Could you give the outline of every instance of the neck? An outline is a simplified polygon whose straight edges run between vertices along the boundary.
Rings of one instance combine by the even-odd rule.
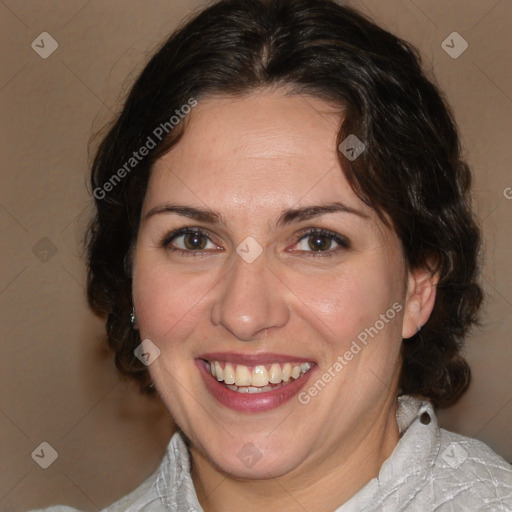
[[[365,428],[356,428],[350,438],[339,443],[334,447],[330,446],[313,460],[306,461],[290,473],[279,477],[262,480],[239,480],[223,472],[192,447],[191,452],[193,463],[192,477],[200,503],[205,512],[224,512],[229,510],[260,511],[263,506],[267,512],[285,512],[303,509],[309,512],[318,512],[337,509],[373,478],[377,477],[383,462],[391,455],[399,440],[399,433],[396,418],[396,402],[385,403],[379,418],[372,417]]]

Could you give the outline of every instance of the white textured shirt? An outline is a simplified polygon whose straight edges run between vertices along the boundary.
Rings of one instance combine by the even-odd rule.
[[[384,462],[377,477],[371,480],[350,499],[332,512],[397,512],[401,511],[422,512],[512,511],[512,466],[482,442],[440,429],[431,404],[408,396],[399,397],[397,420],[401,437],[391,456]],[[157,471],[132,493],[106,508],[103,512],[204,512],[199,504],[191,476],[188,450],[180,434],[176,432],[171,439],[165,456]],[[74,508],[55,505],[44,512],[79,512]]]

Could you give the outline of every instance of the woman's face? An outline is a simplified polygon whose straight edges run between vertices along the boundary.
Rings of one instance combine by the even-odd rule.
[[[363,440],[386,428],[393,413],[400,365],[400,345],[407,321],[410,285],[398,237],[380,222],[375,212],[359,200],[346,181],[337,161],[336,137],[342,115],[326,102],[309,96],[287,95],[282,91],[261,91],[239,98],[213,98],[200,101],[180,142],[154,165],[148,188],[135,252],[133,293],[141,339],[149,339],[161,352],[148,368],[157,388],[175,420],[191,441],[193,456],[222,471],[243,478],[265,478],[337,463],[357,449]]]

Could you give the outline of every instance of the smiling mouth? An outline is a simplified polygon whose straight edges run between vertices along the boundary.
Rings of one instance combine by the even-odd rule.
[[[239,393],[259,393],[271,391],[287,386],[309,372],[313,366],[312,362],[292,363],[288,362],[284,363],[275,363],[264,365],[249,366],[222,361],[217,361],[203,360],[206,368],[216,380],[230,390]]]

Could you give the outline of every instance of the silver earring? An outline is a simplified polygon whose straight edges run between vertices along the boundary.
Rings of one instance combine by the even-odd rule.
[[[130,314],[130,320],[132,327],[132,328],[136,328],[137,324],[137,321],[135,312],[134,307],[132,307],[132,311]]]
[[[418,334],[421,330],[422,326],[420,326],[422,325],[418,326],[417,332]]]

